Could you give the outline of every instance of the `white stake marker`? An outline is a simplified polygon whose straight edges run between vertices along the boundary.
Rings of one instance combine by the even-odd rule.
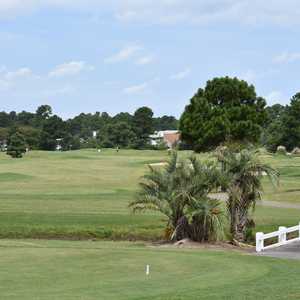
[[[148,276],[150,273],[150,265],[147,265],[146,268],[146,275]]]

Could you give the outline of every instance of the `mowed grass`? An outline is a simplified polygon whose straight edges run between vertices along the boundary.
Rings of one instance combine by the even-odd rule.
[[[26,300],[39,299],[43,300],[80,299],[90,300],[94,299],[109,300],[147,300],[228,299],[246,299],[300,299],[300,289],[298,280],[300,275],[300,262],[262,257],[236,252],[208,250],[157,248],[146,246],[140,243],[112,242],[95,242],[45,241],[27,240],[23,241],[4,240],[0,241],[0,299],[19,299]],[[145,270],[147,264],[150,264],[150,275],[146,277]]]
[[[95,150],[87,150],[62,153],[58,152],[31,152],[22,159],[12,159],[3,153],[0,156],[0,237],[46,237],[87,238],[91,237],[112,238],[145,238],[145,231],[149,239],[157,238],[161,235],[163,220],[162,216],[153,214],[133,215],[128,208],[129,202],[134,198],[139,179],[145,172],[149,163],[155,163],[167,159],[167,153],[158,151],[140,151],[122,150],[118,153],[113,150],[105,150],[99,153]]]
[[[276,190],[265,178],[265,190],[264,199],[271,201],[277,201],[283,203],[291,203],[300,204],[300,156],[268,155],[266,154],[261,156],[262,161],[269,164],[278,170],[280,174],[280,185]]]
[[[57,152],[44,152],[34,151],[29,153],[22,159],[12,159],[4,153],[0,153],[0,238],[55,238],[78,239],[100,238],[105,239],[156,240],[163,237],[165,218],[161,215],[154,213],[132,214],[128,207],[129,202],[134,199],[140,177],[146,172],[148,163],[157,163],[168,160],[167,151],[144,151],[122,150],[118,153],[114,150],[103,150],[100,154],[95,150],[83,150],[63,153]],[[300,203],[300,157],[288,157],[263,155],[261,159],[279,169],[281,176],[281,186],[276,190],[265,180],[265,199],[285,202]],[[273,230],[280,226],[296,225],[300,218],[300,210],[257,207],[255,218],[258,230],[268,231]],[[180,156],[188,156],[191,152],[180,152]],[[205,159],[209,156],[200,154],[200,158]]]

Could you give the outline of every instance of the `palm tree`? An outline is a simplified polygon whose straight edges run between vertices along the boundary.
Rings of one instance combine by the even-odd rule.
[[[191,238],[198,241],[209,240],[212,232],[214,236],[218,236],[215,232],[214,228],[219,229],[214,225],[218,223],[211,221],[207,221],[215,218],[217,210],[215,208],[220,204],[216,202],[210,206],[209,204],[210,209],[206,209],[209,200],[208,195],[211,191],[217,187],[220,181],[220,172],[215,164],[211,163],[201,163],[194,157],[179,162],[177,153],[173,153],[171,158],[163,169],[154,168],[150,166],[150,172],[143,177],[140,186],[140,190],[135,201],[129,205],[135,211],[153,210],[158,211],[165,215],[168,219],[167,228],[167,232],[173,233],[173,238],[178,240],[187,237]]]
[[[149,170],[150,172],[143,176],[141,182],[139,183],[140,189],[135,200],[128,205],[133,209],[134,212],[147,210],[158,211],[168,218],[168,227],[175,228],[178,221],[184,214],[184,208],[185,204],[177,191],[178,186],[177,185],[176,171],[178,167],[178,158],[177,153],[173,153],[171,158],[162,169],[153,167],[149,164]]]
[[[267,176],[274,185],[278,184],[279,173],[274,169],[268,165],[261,162],[258,156],[259,152],[251,150],[245,149],[237,153],[232,151],[226,151],[222,159],[224,164],[226,165],[225,174],[228,180],[227,187],[228,196],[227,205],[227,209],[230,221],[230,229],[232,236],[232,238],[238,241],[244,241],[248,224],[250,224],[252,220],[249,219],[249,209],[255,209],[256,202],[262,199],[261,198],[263,188],[262,185],[262,180],[263,176]]]
[[[187,214],[189,221],[190,225],[189,234],[192,240],[201,242],[206,241],[214,241],[222,239],[224,236],[224,214],[220,207],[220,202],[216,200],[206,197],[201,199],[197,199],[193,198],[189,203],[187,207]]]

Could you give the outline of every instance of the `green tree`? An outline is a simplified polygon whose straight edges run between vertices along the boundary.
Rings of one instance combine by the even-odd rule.
[[[81,147],[80,138],[72,136],[70,133],[65,133],[64,137],[62,138],[61,143],[62,151],[77,150],[79,150]]]
[[[40,149],[52,151],[56,149],[57,143],[57,139],[62,139],[65,137],[66,133],[66,125],[64,121],[56,115],[49,118],[44,121],[41,133],[40,140]]]
[[[7,128],[0,128],[0,151],[4,151],[4,150],[6,146],[9,135],[9,129]]]
[[[180,119],[180,128],[183,140],[192,146],[195,151],[204,151],[213,149],[226,141],[234,141],[255,143],[259,140],[266,117],[265,107],[266,103],[263,98],[257,97],[254,86],[236,78],[222,77],[224,78],[218,78],[208,81],[204,89],[199,89],[186,108]]]
[[[268,165],[261,162],[258,156],[259,152],[246,149],[244,149],[239,152],[236,152],[228,150],[223,152],[223,157],[218,156],[219,161],[221,161],[225,167],[223,170],[224,178],[227,178],[227,187],[228,199],[226,203],[230,224],[230,229],[233,239],[239,241],[245,241],[247,230],[251,224],[255,223],[250,219],[249,214],[250,210],[255,208],[257,201],[261,200],[262,188],[263,190],[262,181],[263,177],[266,176],[270,179],[273,184],[277,184],[279,175],[278,172]]]
[[[183,161],[179,161],[176,153],[174,153],[171,158],[163,169],[150,167],[150,172],[144,176],[140,184],[140,190],[135,201],[129,205],[135,211],[153,210],[158,211],[167,217],[168,221],[166,228],[167,235],[173,237],[178,240],[184,238],[190,238],[197,241],[211,240],[218,238],[223,230],[222,213],[218,201],[210,200],[207,195],[219,185],[220,173],[214,164],[204,164],[193,158]]]
[[[284,131],[284,118],[286,113],[287,107],[283,106],[279,104],[274,105],[266,108],[267,118],[267,120],[265,124],[262,136],[262,143],[268,150],[272,152],[276,152],[278,146],[282,144],[282,139]]]
[[[30,126],[21,126],[19,127],[18,128],[18,132],[19,132],[23,135],[27,145],[29,149],[37,150],[39,147],[41,130],[39,129],[34,128]]]
[[[136,136],[134,132],[129,124],[123,121],[122,121],[111,124],[108,124],[105,129],[101,133],[99,137],[100,143],[102,147],[116,147],[118,146],[123,148],[127,148],[133,144],[134,144],[136,140]]]
[[[179,125],[179,121],[174,117],[172,116],[168,116],[164,115],[166,116],[158,117],[153,119],[154,127],[155,131],[172,130],[177,130]]]
[[[26,143],[23,135],[18,132],[15,132],[10,136],[8,140],[7,153],[9,155],[13,158],[22,158],[24,153],[26,153]]]
[[[299,147],[300,145],[300,93],[298,93],[292,97],[290,105],[286,108],[286,111],[282,119],[282,136],[280,142],[281,145],[285,146],[288,151],[292,151],[294,147]]]
[[[135,146],[135,148],[140,149],[146,148],[149,144],[149,136],[154,132],[153,121],[153,112],[150,108],[146,107],[142,107],[138,109],[137,109],[133,117],[133,129],[135,133],[137,138]]]
[[[49,118],[52,114],[52,110],[51,106],[47,105],[41,105],[41,106],[37,108],[36,115],[38,118],[43,119],[44,119],[44,120]]]

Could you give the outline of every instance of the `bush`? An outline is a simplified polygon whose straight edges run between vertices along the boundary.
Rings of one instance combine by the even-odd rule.
[[[26,153],[26,143],[23,135],[17,132],[16,132],[9,137],[7,150],[7,154],[11,156],[13,158],[22,158],[24,153]]]

